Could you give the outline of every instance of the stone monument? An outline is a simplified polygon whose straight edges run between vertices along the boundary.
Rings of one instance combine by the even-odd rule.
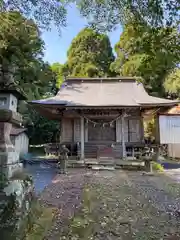
[[[22,124],[22,117],[17,111],[18,101],[26,99],[22,92],[18,89],[13,80],[13,70],[9,67],[0,66],[0,230],[2,239],[20,239],[16,234],[20,227],[22,222],[22,220],[28,211],[31,200],[32,194],[32,182],[28,175],[23,172],[23,167],[19,160],[19,156],[11,142],[10,135],[11,130],[12,126],[17,127]]]

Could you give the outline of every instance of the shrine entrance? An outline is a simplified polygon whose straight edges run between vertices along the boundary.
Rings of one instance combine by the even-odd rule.
[[[106,123],[104,120],[105,119],[98,119],[94,120],[96,123],[97,124],[90,122],[88,124],[88,142],[94,142],[98,141],[105,142],[115,142],[116,140],[116,129],[115,122],[109,124],[108,120]]]

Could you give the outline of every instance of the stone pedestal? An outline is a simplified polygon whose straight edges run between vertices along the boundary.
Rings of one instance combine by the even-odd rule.
[[[152,165],[152,160],[148,159],[144,159],[145,165],[145,171],[151,173],[153,172]]]
[[[0,156],[0,167],[1,175],[5,175],[5,177],[9,179],[10,178],[12,177],[14,172],[21,169],[22,168],[22,164],[19,161],[19,157],[16,151],[15,150],[14,146],[11,142],[10,136],[12,125],[13,123],[18,121],[16,117],[16,114],[13,114],[11,110],[9,110],[3,111],[5,110],[0,110]]]
[[[19,157],[17,153],[16,154],[15,149],[10,139],[10,134],[12,126],[12,123],[8,122],[0,122],[0,167],[1,173],[5,175],[8,179],[11,177],[12,177],[13,173],[14,172],[21,169],[23,164],[19,163]]]

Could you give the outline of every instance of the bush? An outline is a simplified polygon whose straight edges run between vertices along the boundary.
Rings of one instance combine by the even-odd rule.
[[[164,172],[162,171],[164,171],[164,167],[160,164],[156,162],[152,162],[152,167],[154,171]]]

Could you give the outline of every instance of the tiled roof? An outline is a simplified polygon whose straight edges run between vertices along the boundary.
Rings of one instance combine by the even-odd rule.
[[[137,82],[135,79],[131,78],[120,77],[118,78],[68,78],[61,87],[59,91],[55,97],[50,98],[37,101],[32,101],[31,104],[50,105],[62,105],[75,107],[80,106],[85,107],[107,106],[111,107],[116,106],[120,107],[127,106],[136,106],[134,107],[143,106],[173,106],[179,102],[166,99],[154,97],[150,96],[145,90],[142,84]]]

